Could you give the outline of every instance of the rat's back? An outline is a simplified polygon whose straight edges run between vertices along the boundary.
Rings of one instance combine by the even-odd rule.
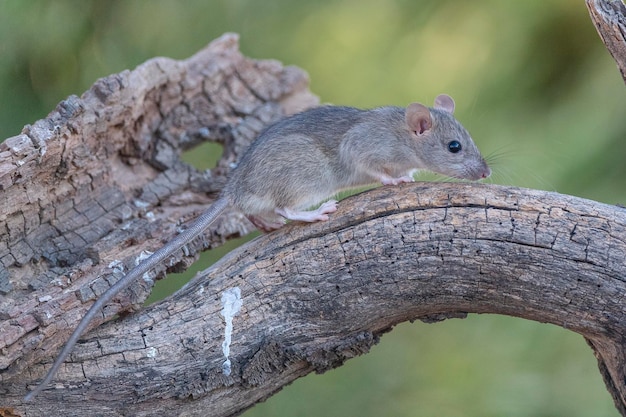
[[[258,147],[278,145],[289,145],[288,137],[292,135],[304,135],[316,140],[329,147],[335,146],[347,131],[362,120],[363,116],[367,111],[351,107],[339,106],[320,106],[286,117],[271,125],[261,132],[259,136],[251,146],[250,151]]]
[[[349,107],[321,106],[287,117],[266,128],[251,145],[237,165],[223,193],[241,210],[248,215],[272,212],[276,207],[307,207],[333,195],[336,188],[336,177],[335,173],[339,144],[345,133],[361,120],[365,111]]]

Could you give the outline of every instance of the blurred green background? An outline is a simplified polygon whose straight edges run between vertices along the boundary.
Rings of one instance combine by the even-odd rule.
[[[318,0],[303,2],[280,0],[111,1],[79,0],[0,0],[0,139],[18,134],[23,125],[42,118],[69,94],[82,94],[97,78],[131,68],[154,56],[186,58],[227,30],[241,33],[241,51],[254,58],[271,58],[306,69],[311,77],[311,88],[324,102],[364,107],[420,101],[430,104],[436,95],[445,91],[457,101],[457,114],[484,153],[490,156],[495,172],[490,182],[557,191],[614,204],[626,204],[626,116],[626,90],[615,65],[593,28],[583,0],[468,1],[420,0]],[[581,337],[553,326],[500,316],[474,315],[465,320],[450,320],[436,325],[404,324],[385,336],[370,354],[352,360],[337,370],[300,379],[275,396],[245,413],[246,417],[271,416],[619,416],[597,370],[595,359]],[[181,284],[182,277],[171,277],[159,283],[157,298]],[[203,268],[221,253],[205,254],[186,277]]]

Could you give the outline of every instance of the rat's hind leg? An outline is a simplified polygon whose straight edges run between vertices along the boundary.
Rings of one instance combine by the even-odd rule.
[[[276,208],[275,212],[280,215],[289,220],[309,222],[326,221],[329,219],[328,214],[337,211],[337,200],[329,200],[321,205],[318,209],[309,211],[300,211],[287,208]]]
[[[267,233],[276,230],[280,228],[285,225],[285,220],[281,217],[273,215],[271,216],[261,216],[249,215],[248,218],[259,230]]]

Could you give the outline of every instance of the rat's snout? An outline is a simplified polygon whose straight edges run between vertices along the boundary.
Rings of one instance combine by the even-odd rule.
[[[490,168],[485,161],[482,161],[482,163],[474,169],[471,173],[471,177],[470,179],[474,181],[480,180],[488,178],[491,174],[491,170]]]
[[[485,164],[484,168],[481,175],[481,179],[485,179],[489,177],[491,174],[491,169],[489,166]]]

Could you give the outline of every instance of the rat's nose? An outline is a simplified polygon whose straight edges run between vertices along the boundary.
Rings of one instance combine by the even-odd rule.
[[[491,171],[490,167],[485,164],[483,169],[481,173],[481,179],[485,179],[489,177],[491,175]]]

